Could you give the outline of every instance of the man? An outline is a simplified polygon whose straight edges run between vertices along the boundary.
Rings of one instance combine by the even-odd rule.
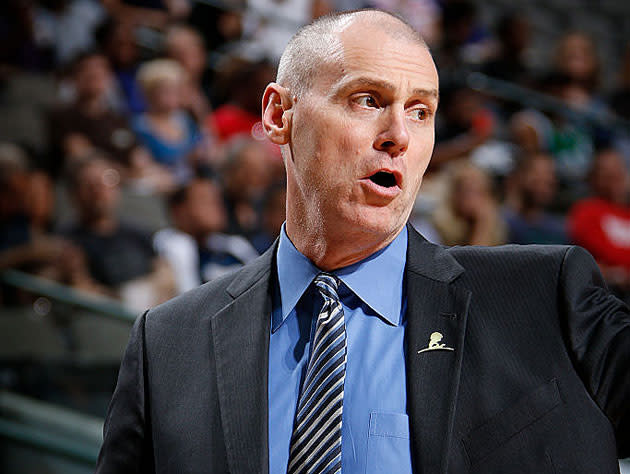
[[[232,271],[255,259],[259,254],[253,246],[242,236],[224,234],[227,218],[222,196],[217,183],[207,178],[196,178],[170,195],[168,202],[169,215],[173,226],[159,231],[154,235],[153,243],[157,253],[166,260],[174,271],[178,293],[182,293],[198,286],[202,281],[207,282]]]
[[[73,164],[68,173],[68,187],[77,215],[77,222],[63,232],[64,236],[77,245],[85,254],[90,273],[93,278],[132,308],[159,303],[175,295],[172,271],[169,265],[155,254],[149,233],[135,226],[120,220],[117,214],[120,199],[119,174],[111,164],[96,155]]]
[[[103,150],[120,165],[128,166],[135,152],[137,143],[126,118],[111,108],[110,99],[112,87],[112,72],[106,57],[99,52],[86,52],[76,59],[73,71],[73,81],[76,92],[76,97],[73,103],[52,110],[49,119],[49,130],[50,142],[55,162],[51,164],[51,172],[55,175],[60,174],[67,163],[77,159],[94,149]]]
[[[438,76],[429,51],[411,28],[384,12],[364,11],[323,18],[300,32],[287,47],[280,63],[277,82],[268,85],[263,97],[263,124],[270,139],[281,146],[287,171],[287,221],[278,243],[251,265],[144,314],[135,325],[108,416],[97,472],[278,473],[282,472],[493,473],[617,473],[617,441],[620,456],[629,453],[629,407],[630,317],[626,307],[606,293],[590,256],[576,248],[442,248],[429,243],[405,225],[433,149],[433,119],[438,100]],[[319,383],[329,367],[334,376]]]
[[[610,286],[622,299],[629,300],[630,296],[630,204],[628,199],[630,195],[630,175],[620,153],[613,149],[604,149],[596,155],[589,174],[589,182],[592,194],[591,196],[576,202],[569,212],[569,228],[572,240],[586,249],[592,254],[598,263],[600,270]]]
[[[509,228],[509,242],[519,244],[567,244],[568,240],[564,221],[561,217],[551,214],[547,210],[554,200],[557,186],[553,161],[551,157],[545,154],[532,154],[524,157],[518,161],[508,180],[506,206],[503,211],[503,216]]]

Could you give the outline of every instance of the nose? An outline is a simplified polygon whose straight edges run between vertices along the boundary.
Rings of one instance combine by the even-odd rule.
[[[405,115],[404,110],[397,111],[392,108],[388,112],[383,118],[384,119],[382,131],[377,136],[373,147],[380,151],[386,151],[392,157],[398,156],[406,152],[409,144],[409,134],[405,120]]]

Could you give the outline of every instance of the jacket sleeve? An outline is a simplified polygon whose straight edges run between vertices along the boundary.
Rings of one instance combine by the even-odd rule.
[[[145,326],[147,311],[134,324],[118,375],[117,385],[110,403],[104,426],[104,439],[97,461],[96,474],[143,474],[154,473],[146,376],[147,370],[145,356]]]
[[[630,456],[630,310],[625,304],[610,294],[595,262],[591,255],[580,247],[572,247],[566,252],[560,272],[559,282],[563,308],[565,328],[575,365],[587,389],[594,400],[610,420],[616,433],[619,458]]]

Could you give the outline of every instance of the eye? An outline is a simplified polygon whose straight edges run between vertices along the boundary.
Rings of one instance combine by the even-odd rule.
[[[372,108],[378,107],[379,105],[375,97],[371,95],[367,94],[366,95],[362,95],[355,98],[355,102],[359,105],[363,107]]]
[[[420,121],[425,121],[429,119],[431,114],[429,109],[425,107],[418,107],[410,110],[413,119]]]

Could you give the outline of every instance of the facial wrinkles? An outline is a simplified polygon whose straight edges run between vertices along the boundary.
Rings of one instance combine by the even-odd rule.
[[[336,122],[330,124],[330,128],[336,127],[335,135],[343,137],[337,144],[350,159],[352,165],[330,170],[327,168],[328,188],[335,183],[343,184],[342,173],[347,178],[360,178],[364,174],[373,170],[375,161],[387,163],[392,157],[379,156],[378,152],[372,150],[372,143],[357,143],[352,136],[354,126],[361,126],[350,116],[335,114],[334,107],[339,107],[339,100],[348,100],[345,96],[336,101],[332,96],[336,89],[335,85],[360,76],[367,76],[383,80],[392,85],[393,97],[400,112],[401,105],[406,108],[408,101],[424,100],[424,98],[412,96],[415,89],[432,91],[437,89],[437,73],[428,52],[424,47],[404,38],[395,38],[369,25],[374,32],[373,39],[368,46],[361,39],[364,35],[358,35],[349,29],[357,24],[352,23],[345,33],[340,34],[343,46],[334,60],[329,60],[320,68],[313,89],[306,94],[302,105],[308,107],[309,97],[327,97],[323,102],[312,101],[318,108],[319,120],[325,119],[326,109],[330,108],[329,121],[336,118]],[[315,163],[326,158],[317,155],[326,150],[316,146],[327,139],[323,130],[312,130],[308,134],[312,153],[311,159]],[[419,176],[406,176],[406,157],[400,157],[396,165],[397,169],[401,170],[409,181],[405,190],[406,194],[417,191],[423,170],[413,170]],[[419,139],[428,143],[418,143],[412,153],[421,155],[426,154],[430,139],[425,132],[420,132]],[[321,183],[312,183],[302,182],[304,191],[314,197],[326,187]],[[350,201],[361,200],[355,189],[345,191]],[[354,159],[366,154],[366,148],[370,152],[362,159]],[[320,199],[326,200],[326,196],[319,194]],[[301,127],[308,126],[308,123],[302,123]],[[435,102],[437,98],[430,98]]]
[[[382,232],[397,233],[408,216],[433,144],[433,124],[407,122],[406,107],[415,102],[432,101],[431,108],[435,107],[437,99],[423,97],[415,93],[415,89],[437,92],[438,83],[436,71],[429,53],[424,47],[404,38],[395,38],[369,24],[371,42],[368,46],[364,41],[365,31],[351,31],[350,26],[341,36],[343,46],[336,57],[319,68],[312,89],[299,99],[293,118],[295,127],[300,129],[299,137],[293,136],[291,142],[307,145],[291,150],[300,153],[292,163],[296,167],[297,191],[301,196],[299,205],[305,229],[334,229],[341,219],[360,222],[371,218],[374,225],[357,224],[356,230],[363,232]],[[391,84],[384,107],[366,111],[365,119],[349,107],[351,88],[335,97],[335,93],[343,83],[366,77]],[[379,200],[369,196],[358,182],[382,167],[394,168],[403,174],[403,194],[380,210]],[[411,130],[408,152],[395,156],[374,147],[374,139],[392,118],[400,121]],[[334,164],[334,159],[340,160],[339,167]],[[396,112],[397,117],[385,116]]]
[[[370,49],[360,44],[355,44],[350,47],[345,49],[344,57],[348,63],[352,63],[368,71],[386,71],[393,73],[405,75],[406,74],[416,78],[426,75],[428,79],[433,73],[433,68],[415,54],[407,54],[404,52],[394,50],[396,44],[386,44],[390,41],[380,47],[379,55],[375,55]]]
[[[394,86],[393,91],[406,103],[407,99],[413,99],[416,91],[424,91],[428,94],[437,93],[437,74],[431,62],[421,61],[418,55],[404,54],[399,52],[386,58],[378,57],[368,59],[366,55],[368,51],[360,46],[348,50],[346,57],[350,63],[358,65],[357,69],[363,74],[377,78],[386,77],[388,83]],[[346,76],[350,81],[356,73],[348,69]],[[432,101],[437,102],[437,97],[425,97]]]
[[[420,54],[413,54],[423,47],[402,39],[403,44],[417,46],[408,51],[401,51],[395,46],[400,46],[401,40],[393,39],[386,35],[386,40],[377,44],[381,45],[375,55],[373,47],[366,47],[362,41],[357,44],[354,37],[347,41],[343,53],[343,74],[339,74],[333,83],[340,85],[329,89],[329,99],[341,102],[347,100],[346,92],[342,90],[337,97],[330,97],[344,88],[343,83],[349,83],[349,91],[352,92],[352,82],[358,78],[379,81],[391,85],[391,100],[397,103],[385,113],[396,113],[403,114],[408,102],[422,101],[431,102],[430,106],[434,109],[437,104],[437,97],[420,97],[415,94],[416,89],[424,90],[428,93],[434,90],[437,95],[437,74],[427,50],[422,50]],[[389,157],[382,157],[383,162],[395,161],[399,162],[394,166],[404,173],[407,161],[404,157],[395,158]],[[374,163],[358,164],[367,171],[373,171]],[[426,146],[421,145],[414,150],[424,152]],[[392,120],[405,120],[400,117],[392,117]],[[419,178],[418,184],[411,187],[416,190],[419,185]],[[360,150],[350,150],[358,155]],[[392,55],[390,51],[396,51],[397,55]],[[430,144],[432,146],[432,126]],[[350,130],[353,124],[348,124]],[[348,63],[353,66],[347,68]],[[386,82],[380,78],[387,78]]]

